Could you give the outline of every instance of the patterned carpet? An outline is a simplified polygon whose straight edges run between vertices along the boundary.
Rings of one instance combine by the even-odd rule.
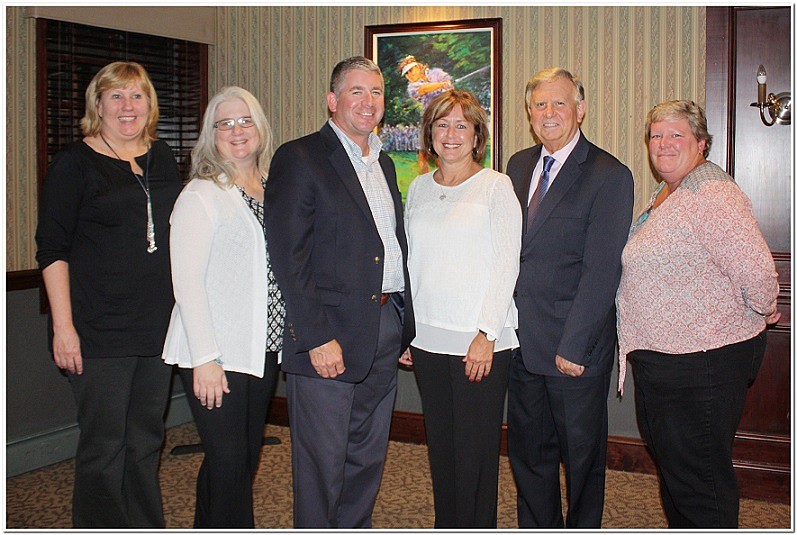
[[[433,500],[425,446],[390,442],[385,473],[373,516],[374,529],[424,529],[433,527]],[[58,529],[71,527],[71,495],[74,461],[67,461],[6,480],[6,529]],[[254,491],[256,525],[258,529],[288,529],[292,527],[292,501],[289,428],[269,425],[265,435],[279,438],[282,444],[264,446]],[[603,520],[604,529],[622,529],[666,528],[666,522],[660,507],[655,476],[609,471],[607,475],[606,503]],[[169,430],[162,459],[161,478],[167,529],[191,528],[193,519],[195,474],[201,461],[201,454],[169,455],[174,446],[199,442],[194,424],[190,423]],[[750,529],[791,529],[791,511],[788,505],[742,499],[740,517],[740,527]],[[498,509],[498,528],[514,530],[517,526],[515,507],[516,495],[508,460],[502,456],[500,471],[500,491]]]

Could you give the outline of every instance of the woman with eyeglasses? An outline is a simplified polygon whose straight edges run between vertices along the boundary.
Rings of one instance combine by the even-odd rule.
[[[269,124],[257,99],[241,87],[225,87],[211,99],[205,114],[202,131],[192,154],[191,178],[176,202],[171,219],[171,260],[175,302],[163,352],[165,362],[177,365],[202,443],[204,456],[197,478],[194,528],[255,528],[251,487],[258,464],[265,421],[278,374],[278,354],[281,349],[285,305],[270,270],[263,224],[263,193],[272,152],[272,138]]]

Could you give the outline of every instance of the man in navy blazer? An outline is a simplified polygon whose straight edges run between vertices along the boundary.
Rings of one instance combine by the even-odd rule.
[[[508,445],[510,461],[518,489],[518,520],[520,528],[600,528],[603,508],[608,417],[607,399],[616,341],[614,300],[621,273],[621,253],[626,241],[633,210],[633,178],[629,169],[608,153],[589,142],[579,130],[586,111],[583,84],[569,72],[559,67],[538,72],[526,86],[526,106],[533,131],[540,144],[512,155],[507,168],[522,206],[530,206],[524,215],[524,231],[515,299],[519,314],[519,348],[512,356],[508,392]],[[560,458],[565,465],[568,506],[566,522],[562,516],[559,476]],[[541,183],[544,196],[534,194]]]
[[[286,302],[286,322],[282,368],[287,374],[286,385],[292,444],[295,528],[371,528],[371,517],[383,469],[395,396],[398,358],[414,337],[414,322],[406,263],[407,245],[403,224],[403,209],[392,160],[381,149],[381,143],[373,131],[384,115],[384,82],[379,67],[365,57],[353,57],[339,63],[333,70],[327,104],[332,117],[318,132],[282,145],[273,156],[264,197],[265,227],[272,268]]]

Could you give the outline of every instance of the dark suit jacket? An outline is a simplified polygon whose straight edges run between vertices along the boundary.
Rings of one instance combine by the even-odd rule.
[[[594,376],[610,371],[614,359],[616,339],[615,296],[621,273],[621,252],[626,242],[633,211],[633,179],[630,170],[611,155],[588,141],[583,134],[553,182],[539,207],[532,225],[524,235],[521,248],[520,271],[516,286],[515,302],[519,313],[518,333],[524,365],[530,372],[544,375],[561,376],[555,365],[556,354],[585,367],[584,376]],[[542,146],[538,145],[512,155],[507,168],[522,206],[527,207],[532,172],[540,157]],[[526,224],[526,213],[524,209],[524,229]]]
[[[341,344],[346,371],[335,379],[347,382],[358,382],[366,377],[374,358],[379,330],[384,248],[366,198],[355,171],[343,146],[332,128],[326,123],[318,132],[281,145],[272,159],[264,197],[266,234],[272,268],[286,302],[286,319],[282,368],[286,372],[315,377],[319,376],[311,365],[308,351],[334,339]],[[407,248],[401,198],[397,185],[394,164],[384,152],[378,157],[393,199],[396,221],[396,234],[403,254],[405,288],[404,327],[401,350],[406,349],[414,336],[414,320],[406,262]]]

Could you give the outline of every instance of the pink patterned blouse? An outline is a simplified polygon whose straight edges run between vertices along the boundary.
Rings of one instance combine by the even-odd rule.
[[[775,312],[778,291],[777,274],[771,254],[752,212],[751,203],[732,178],[713,163],[706,162],[689,173],[674,192],[654,210],[652,205],[658,191],[654,194],[648,207],[633,226],[622,256],[622,275],[617,296],[617,313],[620,370],[619,389],[622,394],[626,370],[626,357],[632,350],[643,349],[672,354],[681,354],[712,349],[750,339],[765,329],[765,316]]]

